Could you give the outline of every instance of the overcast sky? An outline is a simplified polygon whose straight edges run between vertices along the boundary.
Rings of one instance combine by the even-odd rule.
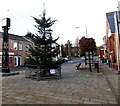
[[[103,44],[102,38],[106,35],[106,13],[109,12],[116,11],[118,6],[118,3],[120,0],[0,0],[0,21],[2,18],[6,17],[10,17],[11,19],[11,28],[9,31],[9,33],[16,34],[22,36],[23,36],[29,31],[35,34],[36,30],[34,27],[35,23],[32,17],[31,16],[38,18],[41,13],[42,15],[43,7],[43,3],[45,3],[46,12],[46,16],[49,17],[50,17],[54,20],[59,20],[53,25],[52,30],[53,28],[53,36],[54,38],[59,37],[58,43],[66,43],[69,39],[73,44],[78,36],[79,40],[82,36],[86,36],[86,28],[83,26],[87,26],[87,36],[90,37],[94,38],[98,46]],[[0,27],[0,31],[2,31],[2,28]],[[76,27],[80,27],[78,28],[76,30]],[[0,26],[1,25],[1,21],[0,22]]]

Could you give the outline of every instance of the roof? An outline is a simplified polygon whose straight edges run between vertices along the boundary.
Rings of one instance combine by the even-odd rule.
[[[117,13],[115,10],[115,12],[112,12],[106,13],[107,20],[110,27],[111,33],[115,33],[115,24],[114,13]],[[116,15],[117,23],[118,21],[117,14]]]
[[[13,34],[7,34],[9,35],[9,39],[13,40],[22,41],[28,41],[22,36],[21,36]],[[2,36],[3,32],[0,32],[0,38],[3,38],[3,34]]]

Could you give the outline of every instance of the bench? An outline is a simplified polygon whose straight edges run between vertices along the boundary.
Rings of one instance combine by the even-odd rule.
[[[81,63],[80,63],[76,66],[76,70],[79,70],[81,65]]]

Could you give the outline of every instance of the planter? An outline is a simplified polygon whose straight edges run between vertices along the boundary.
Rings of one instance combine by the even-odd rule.
[[[44,79],[49,78],[54,78],[58,79],[61,78],[61,66],[58,66],[54,68],[55,67],[50,68],[49,66],[43,65],[40,66],[27,64],[26,67],[27,68],[25,73],[25,77],[30,78]]]

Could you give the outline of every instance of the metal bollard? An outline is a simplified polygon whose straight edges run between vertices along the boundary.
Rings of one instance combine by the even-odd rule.
[[[99,65],[98,60],[95,64],[95,69],[96,67],[98,74],[99,72]]]

